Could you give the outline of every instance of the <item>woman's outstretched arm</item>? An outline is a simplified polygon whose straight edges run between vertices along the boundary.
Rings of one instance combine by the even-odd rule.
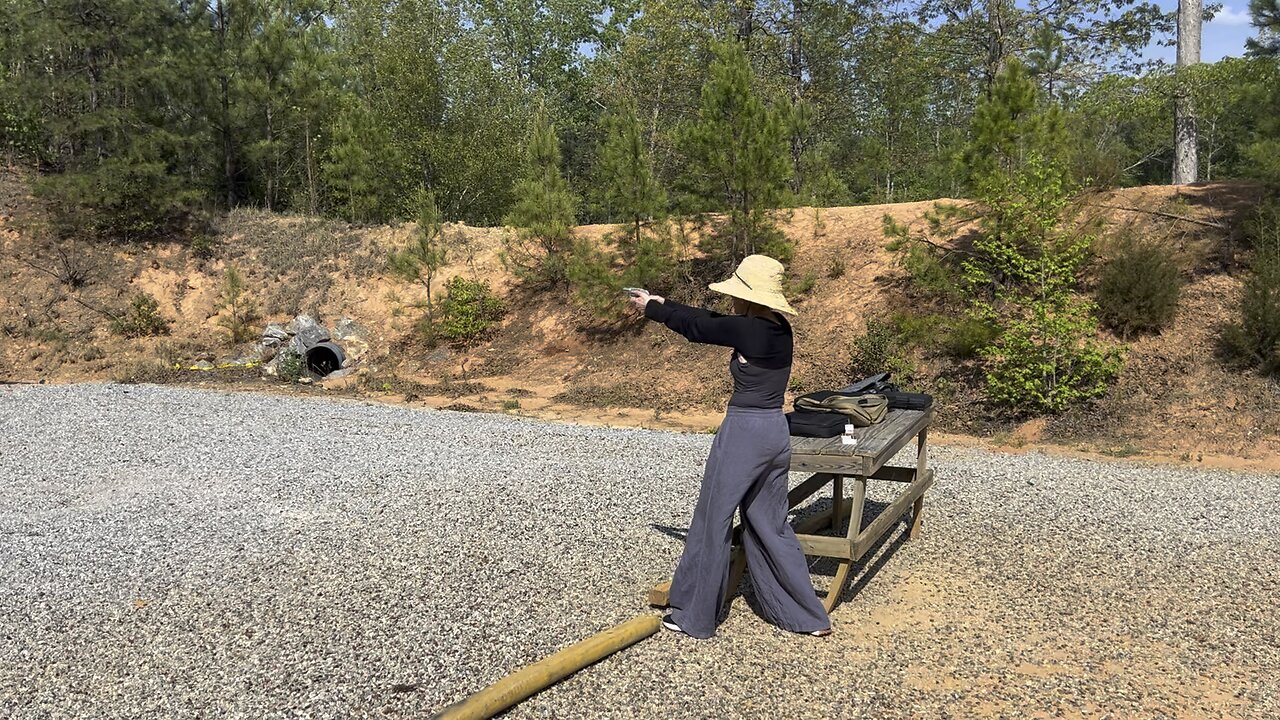
[[[666,300],[652,298],[645,304],[644,311],[647,318],[659,322],[693,342],[732,347],[750,355],[760,334],[753,331],[751,318],[734,315],[728,316]]]

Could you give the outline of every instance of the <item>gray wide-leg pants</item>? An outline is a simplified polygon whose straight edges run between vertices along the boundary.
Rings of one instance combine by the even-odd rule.
[[[685,546],[668,595],[674,621],[689,635],[700,638],[713,636],[727,590],[732,525],[735,509],[741,507],[743,539],[749,573],[762,614],[771,622],[792,632],[808,632],[830,628],[830,621],[812,586],[805,557],[787,518],[787,479],[790,460],[790,438],[782,409],[755,409],[730,406],[713,443]]]

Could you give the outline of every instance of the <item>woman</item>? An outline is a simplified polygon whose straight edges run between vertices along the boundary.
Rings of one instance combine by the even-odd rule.
[[[820,636],[831,634],[829,618],[812,587],[804,554],[787,519],[787,482],[790,459],[790,437],[782,406],[791,368],[793,348],[792,329],[780,313],[796,314],[782,294],[783,265],[768,256],[754,255],[744,258],[731,278],[708,287],[733,298],[734,315],[723,315],[669,301],[657,295],[638,294],[630,301],[650,319],[660,322],[692,341],[731,347],[730,372],[735,386],[725,417],[714,440],[683,553],[669,591],[670,614],[663,619],[664,627],[699,638],[712,637],[727,590],[732,523],[735,510],[740,507],[743,524],[742,542],[759,606],[765,617],[786,630]]]

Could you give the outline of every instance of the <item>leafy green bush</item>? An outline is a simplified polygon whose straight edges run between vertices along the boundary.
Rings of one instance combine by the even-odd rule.
[[[133,297],[129,307],[112,322],[112,332],[128,337],[154,336],[168,334],[170,323],[159,313],[159,304],[156,298],[145,292],[140,292]]]
[[[1176,309],[1181,283],[1178,267],[1168,252],[1162,248],[1126,237],[1120,243],[1117,254],[1107,263],[1102,272],[1096,295],[1099,316],[1105,324],[1126,338],[1144,332],[1160,332],[1172,319]]]
[[[1059,412],[1071,405],[1101,395],[1120,366],[1120,352],[1100,346],[1093,338],[1096,328],[1091,305],[1076,294],[1077,274],[1092,250],[1092,229],[1079,223],[1074,197],[1076,190],[1065,159],[1066,142],[1061,105],[1040,103],[1036,86],[1020,62],[1011,61],[975,110],[971,141],[962,156],[961,168],[981,214],[972,249],[963,261],[964,293],[970,315],[1002,330],[994,343],[979,352],[985,361],[987,396],[1018,411]]]
[[[882,372],[891,372],[896,379],[907,380],[914,373],[914,366],[907,357],[909,349],[898,324],[892,321],[875,318],[868,318],[865,332],[854,339],[849,370],[850,376],[856,378]]]
[[[481,338],[501,319],[505,312],[502,301],[494,296],[488,282],[468,279],[457,275],[446,284],[446,295],[440,305],[440,316],[436,329],[440,336],[456,344],[469,344]]]
[[[1057,413],[1073,404],[1102,395],[1120,366],[1120,353],[1101,347],[1093,338],[1096,331],[1091,305],[1075,295],[1076,274],[1089,253],[1093,237],[1079,229],[1068,211],[1072,200],[1067,177],[1055,163],[1033,155],[1018,172],[986,179],[983,190],[988,210],[974,244],[975,252],[964,264],[971,315],[1003,329],[995,343],[980,352],[986,363],[987,397],[1016,410]]]
[[[1028,319],[1014,322],[1002,333],[996,343],[981,353],[987,361],[987,394],[993,400],[1017,409],[1057,413],[1079,402],[1102,395],[1121,366],[1119,353],[1081,339],[1092,333],[1094,323],[1086,312],[1059,311],[1038,312]]]
[[[298,381],[303,375],[306,369],[304,359],[302,355],[292,350],[287,348],[281,351],[276,367],[277,376],[283,380],[293,383]]]
[[[948,327],[943,339],[944,348],[951,357],[964,360],[980,357],[983,351],[991,346],[999,336],[999,328],[989,321],[975,317],[965,317],[956,321]]]

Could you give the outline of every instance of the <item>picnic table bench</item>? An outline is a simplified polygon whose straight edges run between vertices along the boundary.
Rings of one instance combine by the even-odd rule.
[[[831,612],[847,583],[851,567],[881,540],[910,509],[913,513],[907,538],[916,538],[921,530],[924,492],[933,484],[934,474],[928,466],[927,435],[935,410],[896,410],[890,410],[882,422],[856,430],[856,444],[843,444],[841,437],[829,438],[791,437],[791,471],[813,473],[788,493],[788,508],[795,508],[829,485],[832,489],[832,508],[830,512],[807,517],[794,525],[797,537],[806,555],[832,558],[837,561],[837,570],[824,601],[824,607]],[[884,480],[902,485],[902,492],[864,528],[862,520],[868,480]],[[734,527],[726,605],[730,602],[746,569],[746,558],[741,546],[741,525]],[[915,468],[885,465],[914,438],[917,447]],[[670,581],[652,588],[649,594],[650,605],[666,606]],[[838,533],[847,518],[850,522],[845,536],[815,533],[825,528]],[[851,480],[852,496],[845,498],[845,479]]]

